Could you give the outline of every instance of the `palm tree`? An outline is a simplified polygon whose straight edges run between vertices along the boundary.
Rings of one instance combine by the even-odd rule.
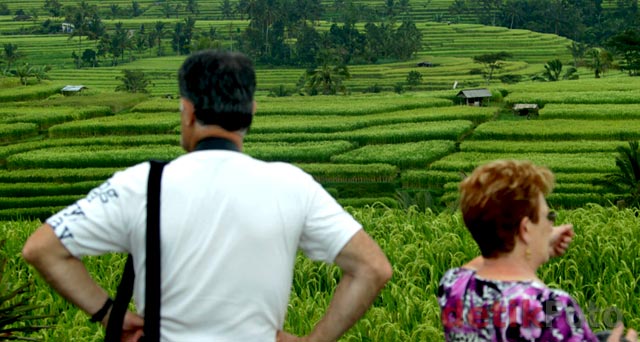
[[[23,53],[17,52],[18,48],[17,44],[7,43],[3,44],[2,58],[6,61],[7,65],[7,70],[9,70],[14,62],[24,57]]]
[[[346,92],[346,88],[343,83],[343,80],[350,79],[351,76],[346,65],[339,65],[331,67],[327,64],[323,64],[323,66],[314,70],[307,71],[306,76],[305,88],[308,94],[313,95],[319,93],[325,95],[333,95],[339,92]]]
[[[587,52],[587,55],[590,59],[587,64],[594,72],[595,78],[600,78],[600,75],[605,72],[612,67],[613,63],[613,58],[611,54],[607,51],[601,48],[593,48]]]
[[[555,59],[548,62],[544,65],[545,70],[543,73],[543,77],[544,77],[549,81],[559,81],[563,66],[562,62],[558,59]]]
[[[30,66],[29,63],[25,63],[21,66],[16,67],[15,72],[15,76],[19,78],[22,85],[28,85],[28,78],[34,76],[34,70],[33,66]]]
[[[124,61],[125,54],[125,50],[132,46],[131,42],[131,38],[129,35],[129,31],[125,29],[122,22],[115,23],[115,31],[112,38],[112,53],[115,60],[119,55],[122,61]]]
[[[132,70],[126,69],[122,71],[123,75],[115,78],[123,83],[119,85],[114,89],[117,91],[123,91],[133,93],[148,93],[147,87],[153,83],[148,79],[142,70]]]
[[[572,44],[567,46],[567,48],[571,54],[573,58],[574,62],[574,67],[577,68],[582,61],[587,51],[587,45],[583,43],[579,43],[574,41]]]
[[[69,39],[77,36],[79,40],[78,41],[78,50],[77,55],[81,55],[82,36],[86,35],[89,30],[89,25],[92,18],[97,12],[97,6],[88,4],[85,0],[80,2],[79,7],[70,7],[67,16],[66,21],[72,23],[74,27],[70,34]],[[79,69],[80,64],[76,65]]]
[[[629,206],[636,207],[640,206],[640,154],[638,141],[629,141],[628,146],[620,146],[616,149],[618,153],[615,161],[618,171],[607,175],[603,178],[595,181],[595,185],[603,185],[610,191],[618,194],[622,194],[621,198],[624,204]]]
[[[163,56],[164,54],[163,48],[162,45],[162,38],[165,38],[168,33],[169,33],[166,29],[166,25],[165,23],[161,21],[157,21],[155,24],[154,29],[151,33],[154,39],[156,44],[158,47],[157,56]]]
[[[540,81],[549,81],[551,82],[558,81],[561,79],[565,80],[570,79],[578,79],[577,69],[573,67],[569,67],[569,68],[565,70],[564,74],[562,74],[563,67],[563,63],[558,59],[554,59],[546,63],[544,67],[545,71],[540,75],[532,77],[533,80]]]
[[[46,79],[46,80],[50,79],[48,74],[47,73],[51,70],[51,66],[47,65],[44,65],[40,66],[35,66],[32,72],[33,78],[34,76],[39,84],[41,81]]]

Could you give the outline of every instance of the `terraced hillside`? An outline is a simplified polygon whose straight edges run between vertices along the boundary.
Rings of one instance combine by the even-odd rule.
[[[475,19],[471,15],[467,14],[460,16],[454,16],[450,15],[448,9],[453,0],[415,0],[410,2],[411,10],[411,16],[420,21],[451,20],[471,20]],[[222,18],[222,0],[216,0],[212,1],[197,1],[199,13],[197,15],[199,19],[214,20]],[[41,16],[48,14],[43,8],[44,1],[40,0],[29,0],[17,2],[11,2],[6,0],[2,0],[0,3],[6,3],[13,14],[18,9],[22,9],[28,13],[35,11]],[[145,18],[153,18],[164,17],[161,2],[150,0],[137,0],[143,12],[140,17]],[[121,10],[131,9],[131,0],[113,0],[107,1],[87,0],[86,3],[98,6],[100,11],[106,14],[111,12],[111,6],[116,5]],[[385,3],[379,1],[361,0],[353,3],[365,5],[373,9],[381,9]],[[330,20],[334,15],[333,11],[334,5],[333,1],[325,0],[321,2],[326,9],[325,19]],[[173,6],[182,3],[177,12],[179,16],[184,15],[188,13],[184,5],[185,1],[169,1]],[[78,1],[74,0],[61,0],[60,3],[64,6],[77,5]],[[234,7],[236,2],[231,2]],[[175,16],[172,12],[172,17]]]
[[[447,24],[429,22],[417,24],[423,33],[424,49],[415,60],[397,63],[351,66],[352,79],[345,83],[352,92],[364,91],[375,85],[390,92],[396,84],[405,82],[408,73],[415,70],[422,74],[423,83],[415,88],[425,90],[450,89],[456,80],[461,88],[484,85],[481,75],[469,73],[482,66],[472,61],[472,57],[490,52],[507,51],[515,56],[506,63],[500,73],[523,75],[526,79],[532,74],[541,72],[544,62],[557,58],[566,61],[570,61],[570,54],[566,47],[570,44],[569,40],[554,35],[542,34],[524,30],[509,30],[504,28],[467,24]],[[65,84],[82,84],[92,89],[111,92],[120,82],[116,79],[123,69],[139,69],[144,71],[152,81],[151,94],[156,95],[176,94],[176,71],[184,56],[154,57],[155,50],[136,56],[137,60],[113,67],[75,69],[70,55],[79,48],[77,39],[70,39],[64,35],[0,35],[0,44],[7,43],[17,44],[20,51],[26,55],[25,61],[37,65],[48,64],[53,68],[49,73],[52,80]],[[259,70],[258,90],[265,93],[280,85],[294,90],[305,70],[300,68]],[[417,62],[428,61],[434,64],[434,68],[417,68]],[[97,42],[84,40],[82,48],[93,48]],[[135,27],[140,26],[140,19],[135,19],[128,25]],[[199,23],[205,27],[211,24],[224,25],[213,21]],[[329,23],[320,23],[320,28],[328,29]],[[529,49],[532,44],[536,49]]]
[[[380,201],[389,205],[430,204],[455,205],[456,185],[464,174],[482,162],[503,158],[527,159],[548,166],[558,175],[558,187],[549,200],[552,205],[573,208],[592,202],[605,204],[616,200],[600,187],[592,185],[592,181],[616,170],[614,162],[615,148],[630,140],[640,139],[638,115],[640,81],[620,75],[609,78],[548,83],[527,83],[493,88],[495,98],[491,107],[470,107],[457,104],[455,91],[366,94],[347,96],[290,97],[278,98],[259,96],[258,114],[246,145],[246,153],[265,160],[294,162],[312,174],[344,204],[359,205]],[[61,97],[9,104],[3,108],[1,125],[5,146],[0,147],[0,160],[5,170],[0,170],[0,216],[33,215],[41,217],[81,196],[116,170],[151,158],[171,159],[183,153],[178,146],[178,129],[177,100],[101,93],[93,96]],[[504,113],[504,109],[518,102],[535,102],[543,106],[539,117],[532,120]],[[81,111],[73,109],[81,104],[85,109]]]
[[[424,48],[413,61],[350,66],[352,78],[345,82],[350,97],[267,97],[276,87],[294,93],[304,70],[299,68],[258,68],[259,115],[247,143],[247,152],[260,158],[294,162],[312,173],[344,203],[361,204],[378,200],[393,205],[424,201],[447,205],[455,202],[455,181],[481,161],[502,157],[529,158],[551,166],[558,174],[560,185],[555,204],[571,207],[594,201],[602,203],[613,199],[610,195],[601,196],[602,189],[590,185],[592,180],[614,170],[613,151],[626,139],[635,139],[634,94],[639,88],[636,79],[608,74],[605,79],[538,83],[503,84],[497,79],[503,75],[516,75],[525,80],[543,70],[543,64],[552,59],[569,60],[569,40],[553,35],[472,24],[452,24],[423,21],[416,24],[423,34]],[[4,169],[0,178],[7,183],[1,203],[6,215],[21,213],[45,213],[88,190],[115,170],[149,158],[170,159],[182,153],[177,146],[178,133],[176,71],[185,56],[156,57],[154,51],[124,56],[125,63],[115,67],[75,69],[69,55],[79,47],[95,47],[95,41],[70,39],[65,35],[0,35],[0,43],[16,43],[31,64],[52,64],[51,81],[28,87],[15,86],[10,79],[3,79],[0,101],[7,103],[1,114],[0,158]],[[140,69],[152,80],[151,97],[124,95],[112,92],[120,82],[118,78],[124,69]],[[513,55],[488,84],[475,70],[483,66],[473,62],[473,56],[505,50]],[[491,106],[479,108],[460,106],[456,95],[459,90],[483,86],[492,89]],[[504,110],[513,103],[536,103],[543,107],[539,120],[505,120]],[[199,28],[240,29],[248,22],[207,20],[206,11],[215,9],[214,3],[202,3]],[[159,14],[130,19],[104,20],[110,28],[117,21],[132,29],[158,20]],[[64,84],[83,84],[89,89],[84,96],[64,98],[56,93]],[[393,94],[399,84],[406,84],[408,73],[418,71],[423,78],[420,84],[406,87],[404,94]],[[614,104],[607,112],[572,106]],[[0,17],[1,31],[14,24],[10,16]],[[34,196],[37,188],[44,187],[43,182],[51,187],[46,195]],[[552,154],[549,146],[562,146],[562,150],[579,152]],[[424,8],[444,8],[446,1],[433,1]],[[318,30],[328,30],[331,22],[317,22]],[[583,78],[590,78],[590,71],[582,68],[579,72]],[[149,2],[141,1],[147,11],[156,8]],[[423,61],[431,63],[433,67],[417,67]],[[170,24],[182,19],[164,18]],[[111,3],[90,2],[104,7]],[[58,192],[66,197],[51,199]],[[25,26],[38,24],[34,22],[20,22]],[[34,5],[27,0],[21,6]],[[78,169],[88,170],[86,177]]]

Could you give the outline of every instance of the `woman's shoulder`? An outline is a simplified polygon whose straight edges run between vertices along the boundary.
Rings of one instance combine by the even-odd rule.
[[[494,281],[494,287],[499,290],[501,296],[510,300],[521,300],[530,302],[546,303],[543,305],[552,305],[557,308],[572,307],[577,306],[576,301],[566,292],[560,289],[550,287],[539,281],[504,281]]]
[[[475,275],[475,271],[473,270],[461,267],[455,267],[457,268],[452,268],[446,271],[442,277],[440,281],[440,286],[453,283],[457,281],[458,279],[462,278],[469,279]]]
[[[445,301],[454,297],[459,299],[464,296],[465,290],[474,276],[475,275],[475,271],[468,269],[459,267],[447,270],[440,280],[438,291],[438,296],[441,300]]]

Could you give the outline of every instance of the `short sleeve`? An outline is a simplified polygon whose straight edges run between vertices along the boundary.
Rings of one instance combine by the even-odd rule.
[[[588,341],[597,342],[598,340],[591,330],[585,317],[577,302],[565,292],[557,290],[552,290],[550,297],[542,303],[547,317],[547,325],[542,337],[539,341],[564,341],[569,342]]]
[[[310,196],[304,225],[300,240],[300,248],[311,260],[320,260],[329,263],[333,263],[338,254],[348,242],[362,226],[348,213],[316,182],[310,178]]]
[[[99,186],[90,191],[87,196],[52,216],[46,222],[52,227],[62,243],[69,251],[73,255],[78,258],[87,255],[98,255],[110,252],[125,252],[130,250],[130,231],[137,221],[146,219],[146,182],[148,177],[149,163],[143,163],[123,171],[119,172]]]

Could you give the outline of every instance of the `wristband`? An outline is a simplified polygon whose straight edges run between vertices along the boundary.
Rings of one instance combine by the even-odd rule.
[[[101,322],[106,315],[113,304],[113,301],[109,296],[106,301],[102,307],[96,313],[92,315],[90,321],[95,323],[100,322]]]

